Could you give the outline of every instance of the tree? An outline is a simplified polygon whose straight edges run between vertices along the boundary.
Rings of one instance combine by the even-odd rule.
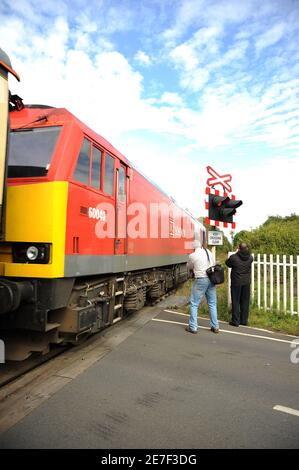
[[[268,217],[264,224],[252,231],[242,231],[236,234],[234,241],[234,246],[237,247],[240,242],[244,242],[248,244],[253,252],[277,254],[282,254],[295,255],[299,254],[299,216],[292,214],[290,216],[282,217],[278,215]]]

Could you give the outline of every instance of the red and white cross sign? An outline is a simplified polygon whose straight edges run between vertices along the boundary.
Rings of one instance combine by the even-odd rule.
[[[213,178],[208,178],[206,183],[208,187],[213,187],[217,185],[221,185],[224,189],[225,190],[230,193],[232,192],[232,188],[230,184],[227,184],[231,181],[232,177],[230,174],[220,175],[210,166],[206,166],[208,172],[212,177]]]

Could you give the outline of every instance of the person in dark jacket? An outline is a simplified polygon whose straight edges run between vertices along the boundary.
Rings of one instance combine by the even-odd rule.
[[[251,266],[253,259],[246,244],[247,243],[240,243],[237,253],[230,256],[226,261],[226,265],[231,268],[231,287],[232,309],[232,317],[230,325],[238,327],[240,325],[247,325],[248,321],[250,296]]]

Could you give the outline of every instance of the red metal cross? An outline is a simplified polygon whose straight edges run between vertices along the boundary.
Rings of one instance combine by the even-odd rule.
[[[224,189],[231,193],[232,192],[232,188],[230,184],[227,184],[231,181],[232,177],[230,174],[220,175],[210,166],[206,166],[208,172],[212,177],[213,178],[208,178],[206,184],[211,187],[214,186],[218,185],[222,185]]]

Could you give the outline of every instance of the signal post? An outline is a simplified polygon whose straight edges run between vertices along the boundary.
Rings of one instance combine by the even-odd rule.
[[[214,232],[208,232],[212,234],[218,233],[216,231],[219,227],[228,228],[231,224],[231,230],[235,230],[236,224],[233,220],[233,217],[236,213],[236,209],[244,203],[240,200],[236,200],[235,196],[232,194],[232,188],[230,184],[232,177],[230,174],[221,175],[216,172],[211,166],[207,166],[207,170],[210,176],[207,180],[205,193],[206,195],[205,208],[209,215],[205,219],[206,225],[211,225]],[[212,253],[215,259],[216,257],[216,245],[223,245],[223,238],[217,240],[216,237],[213,242],[213,235],[211,235],[210,240],[212,247]],[[222,190],[214,189],[216,185],[221,186]]]

